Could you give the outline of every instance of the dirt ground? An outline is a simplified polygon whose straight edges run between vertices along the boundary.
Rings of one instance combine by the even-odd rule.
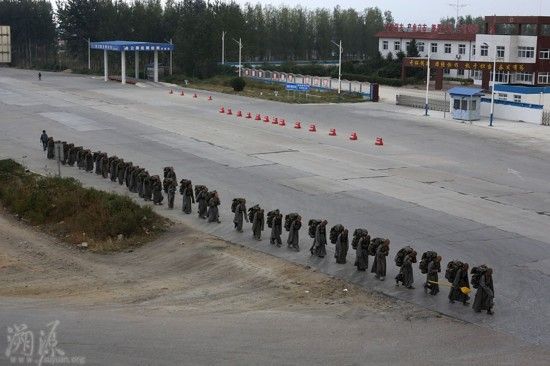
[[[263,328],[262,321],[278,319],[293,320],[288,322],[277,320],[279,331],[289,335],[299,331],[301,321],[313,325],[307,330],[311,341],[334,343],[330,337],[338,336],[344,344],[341,359],[332,353],[333,360],[355,360],[362,357],[355,349],[344,351],[364,337],[369,340],[368,356],[374,363],[415,364],[426,360],[458,364],[505,364],[543,364],[550,353],[523,343],[511,337],[448,318],[437,313],[366,290],[298,265],[199,233],[179,224],[172,226],[161,239],[136,249],[114,254],[102,255],[71,247],[18,221],[3,211],[0,215],[0,299],[19,299],[45,301],[50,304],[87,308],[115,306],[120,309],[138,309],[143,314],[183,314],[194,319],[193,327],[198,330],[214,318],[224,323],[220,328],[234,327],[245,332],[247,322],[261,314],[249,327],[260,336],[270,332]],[[424,352],[427,343],[439,351],[433,355]],[[400,352],[409,352],[406,358]]]

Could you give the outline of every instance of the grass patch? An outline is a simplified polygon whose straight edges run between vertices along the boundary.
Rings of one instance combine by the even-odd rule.
[[[303,104],[308,103],[349,103],[364,102],[365,100],[362,95],[355,93],[339,93],[329,91],[321,92],[312,90],[307,93],[307,98],[305,93],[286,92],[284,85],[276,83],[269,84],[245,78],[246,85],[243,91],[235,92],[230,84],[232,77],[228,76],[218,76],[207,79],[189,79],[182,75],[173,75],[164,77],[164,81],[193,88],[256,98],[289,103]],[[189,80],[189,84],[185,86],[185,80]]]
[[[153,212],[150,207],[142,207],[127,197],[90,188],[83,188],[80,182],[72,178],[44,177],[26,171],[24,167],[11,159],[0,160],[0,201],[7,210],[29,223],[39,227],[69,243],[77,245],[87,241],[89,250],[101,252],[122,250],[137,246],[152,239],[167,227],[168,221]]]

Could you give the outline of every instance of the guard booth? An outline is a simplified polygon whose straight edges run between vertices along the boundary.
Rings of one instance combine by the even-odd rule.
[[[450,110],[453,119],[467,121],[474,121],[480,119],[480,111],[481,97],[483,96],[482,89],[477,88],[459,87],[455,87],[448,90],[451,99],[450,102]]]

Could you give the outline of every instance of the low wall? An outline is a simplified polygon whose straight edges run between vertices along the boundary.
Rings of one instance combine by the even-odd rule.
[[[494,102],[494,118],[498,118],[506,120],[515,121],[526,122],[538,124],[542,124],[543,110],[543,106],[536,104],[518,103],[506,101],[496,100]],[[481,105],[481,115],[486,117],[490,116],[490,98],[482,98]]]
[[[410,107],[424,109],[425,107],[425,97],[412,96],[403,94],[396,94],[396,104]],[[437,99],[429,99],[428,106],[430,111],[431,110],[444,112],[442,111],[450,112],[450,101],[441,100]]]

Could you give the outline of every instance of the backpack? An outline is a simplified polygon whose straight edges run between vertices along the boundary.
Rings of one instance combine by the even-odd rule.
[[[317,227],[321,222],[321,220],[311,219],[310,219],[308,223],[308,228],[309,226],[308,233],[311,238],[315,238],[315,232]]]
[[[255,213],[260,209],[259,205],[254,205],[248,209],[248,214],[249,222],[251,223],[253,222]]]
[[[354,230],[352,242],[352,247],[353,249],[357,249],[357,246],[361,238],[368,235],[368,230],[363,228],[359,228]]]
[[[272,210],[267,213],[267,224],[270,229],[271,227],[272,229],[273,225],[274,218],[278,212],[277,210]]]
[[[207,187],[203,185],[196,185],[194,189],[195,189],[195,196],[199,196],[197,195],[202,191],[207,191]]]
[[[455,260],[454,261],[450,261],[447,265],[446,271],[445,274],[445,278],[451,283],[453,283],[457,274],[458,270],[462,268],[463,264],[461,261]]]
[[[385,240],[384,238],[373,238],[370,243],[368,247],[368,254],[371,256],[375,256],[378,248]]]
[[[234,213],[236,212],[237,206],[245,199],[239,198],[234,198],[232,202],[231,208],[231,212]]]
[[[419,266],[420,269],[422,274],[427,274],[428,270],[428,267],[429,263],[437,257],[437,252],[433,251],[428,251],[424,253],[423,252]]]
[[[413,250],[410,246],[406,246],[399,250],[395,256],[394,260],[396,265],[400,268],[403,264],[405,257],[409,254],[413,252]]]
[[[332,244],[336,244],[337,239],[344,229],[344,226],[340,224],[337,224],[330,229],[329,237],[330,241]]]
[[[479,265],[481,266],[473,267],[471,270],[471,284],[473,288],[477,289],[479,288],[481,276],[487,271],[488,267],[485,265]]]
[[[205,199],[208,204],[210,201],[214,196],[213,192],[207,191],[205,193]]]
[[[285,216],[285,222],[284,226],[286,231],[290,231],[291,224],[297,219],[299,215],[296,213],[290,213],[286,215]]]

